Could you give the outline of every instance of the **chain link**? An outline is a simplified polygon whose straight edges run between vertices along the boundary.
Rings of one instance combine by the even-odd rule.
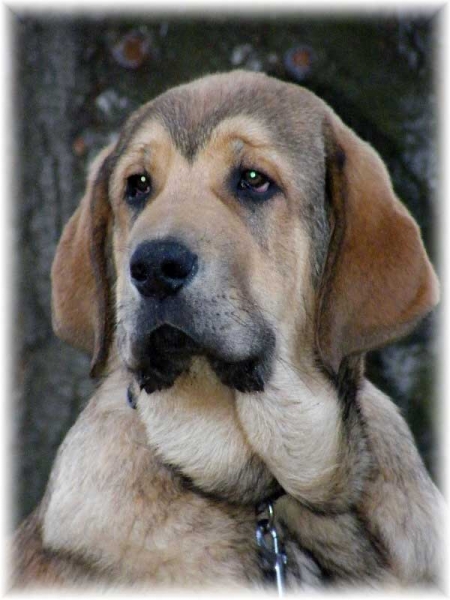
[[[256,511],[257,519],[256,532],[256,540],[259,548],[263,570],[275,580],[279,597],[283,597],[285,592],[285,569],[287,562],[287,557],[275,526],[274,514],[274,510],[272,502],[268,501],[257,506]]]

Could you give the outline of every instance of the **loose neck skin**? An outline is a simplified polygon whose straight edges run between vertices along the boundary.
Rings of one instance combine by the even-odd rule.
[[[360,420],[356,406],[343,404],[334,385],[314,365],[311,357],[310,365],[295,363],[281,347],[271,378],[264,392],[251,394],[238,393],[222,385],[203,359],[196,359],[190,372],[180,377],[171,389],[149,395],[141,391],[138,400],[138,412],[146,428],[149,442],[167,463],[176,467],[201,490],[233,501],[256,502],[276,489],[275,478],[286,492],[313,509],[341,512],[357,501],[369,463],[365,440]]]
[[[301,363],[281,347],[272,377],[263,394],[237,394],[237,412],[249,442],[253,449],[262,459],[287,493],[312,509],[319,511],[338,512],[345,511],[357,501],[368,473],[370,459],[356,398],[345,400],[331,381],[315,366],[313,358],[303,357]]]
[[[194,360],[189,373],[179,377],[172,388],[149,395],[141,391],[137,401],[138,412],[146,428],[149,443],[156,449],[163,462],[174,467],[193,482],[200,491],[239,503],[256,503],[279,487],[272,475],[259,457],[255,454],[246,437],[236,411],[235,392],[221,384],[205,360],[199,358]]]

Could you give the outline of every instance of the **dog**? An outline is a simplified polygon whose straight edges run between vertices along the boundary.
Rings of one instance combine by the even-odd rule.
[[[291,589],[323,587],[436,585],[440,579],[442,499],[423,466],[408,428],[393,402],[364,378],[364,354],[409,332],[438,303],[438,281],[423,247],[418,226],[394,193],[386,168],[376,152],[341,121],[329,106],[310,91],[261,74],[237,71],[209,76],[167,91],[132,114],[115,142],[102,151],[92,165],[84,198],[62,233],[52,268],[53,326],[58,337],[92,354],[91,374],[100,378],[100,386],[59,449],[43,501],[16,533],[13,562],[14,587],[91,587],[262,588],[275,578],[266,556],[282,557],[285,584]],[[276,535],[283,552],[274,553],[266,539]],[[258,521],[254,510],[259,506],[270,512],[269,517]]]

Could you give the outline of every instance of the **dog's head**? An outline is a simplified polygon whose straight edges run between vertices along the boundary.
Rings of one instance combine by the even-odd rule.
[[[197,353],[205,356],[222,383],[239,391],[261,391],[270,378],[280,344],[319,358],[328,372],[336,374],[344,358],[363,353],[405,333],[437,302],[437,281],[422,244],[417,226],[393,192],[386,170],[376,153],[341,122],[328,106],[307,90],[258,74],[236,72],[211,76],[167,92],[132,115],[115,144],[103,151],[94,163],[85,196],[64,231],[53,266],[53,315],[56,332],[64,339],[93,353],[92,372],[100,373],[114,338],[124,362],[148,392],[171,386]]]

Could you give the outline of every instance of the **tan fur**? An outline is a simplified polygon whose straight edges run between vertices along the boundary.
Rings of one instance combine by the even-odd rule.
[[[319,345],[332,368],[336,369],[343,356],[378,346],[398,337],[414,324],[427,308],[437,302],[438,288],[432,266],[417,249],[421,246],[419,229],[407,211],[394,194],[388,174],[380,158],[368,144],[362,141],[332,113],[331,136],[339,151],[345,153],[344,173],[335,173],[339,169],[333,168],[333,190],[335,197],[342,196],[335,206],[337,225],[343,226],[337,257],[331,254],[332,266],[321,300],[319,333],[322,338]],[[366,270],[370,264],[370,274]]]
[[[103,372],[102,384],[61,446],[44,500],[16,536],[14,585],[111,586],[262,586],[263,579],[254,538],[254,504],[282,488],[285,492],[274,509],[288,555],[288,583],[293,587],[318,587],[327,577],[335,584],[406,585],[435,582],[439,574],[441,498],[425,471],[406,425],[391,401],[361,377],[363,353],[404,333],[437,303],[437,283],[414,221],[394,194],[386,170],[375,152],[351,132],[323,102],[308,91],[259,75],[237,72],[205,78],[174,90],[141,108],[126,124],[117,144],[106,149],[93,166],[85,197],[63,233],[52,270],[54,323],[59,336],[93,353],[93,372]],[[263,390],[243,392],[224,382],[209,354],[197,356],[169,388],[149,394],[134,382],[143,358],[137,350],[145,323],[139,320],[143,302],[129,275],[130,257],[142,242],[176,237],[199,255],[200,269],[179,302],[180,311],[188,306],[190,317],[182,323],[176,310],[169,325],[192,330],[227,364],[240,364],[274,333],[275,341]],[[237,168],[262,170],[282,190],[263,202],[238,200],[230,187],[230,175]],[[124,200],[127,177],[144,172],[151,174],[152,196],[141,210],[134,213]],[[128,385],[138,398],[135,412],[125,402]]]

